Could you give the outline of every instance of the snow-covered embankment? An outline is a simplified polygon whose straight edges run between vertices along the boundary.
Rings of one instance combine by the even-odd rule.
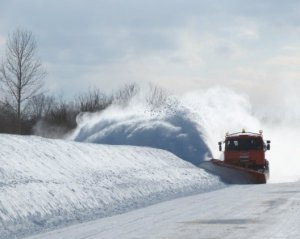
[[[142,147],[97,145],[46,139],[37,137],[27,137],[4,135],[0,135],[0,238],[7,238],[17,235],[27,234],[72,223],[111,215],[176,197],[210,190],[220,187],[221,184],[217,178],[163,150]]]

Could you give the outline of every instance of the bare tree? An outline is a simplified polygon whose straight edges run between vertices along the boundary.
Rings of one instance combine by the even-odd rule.
[[[52,96],[48,96],[42,93],[43,94],[36,95],[29,99],[24,110],[28,112],[28,115],[30,115],[31,119],[38,120],[42,119],[44,117],[49,114],[51,110],[55,107],[55,98]]]
[[[140,90],[139,86],[137,84],[133,83],[129,84],[127,84],[122,87],[114,96],[114,102],[120,104],[124,105],[128,104],[128,103]]]
[[[42,66],[41,62],[36,56],[37,45],[31,31],[17,30],[11,35],[9,35],[6,47],[6,54],[0,66],[0,80],[4,91],[12,100],[12,104],[17,115],[18,123],[18,131],[21,135],[22,130],[21,126],[22,108],[24,102],[38,94],[43,84],[43,79],[46,75],[46,71]]]
[[[157,86],[150,84],[149,87],[149,91],[147,95],[146,96],[146,102],[154,109],[166,104],[168,96],[166,91],[164,89],[160,88]]]
[[[90,90],[86,93],[79,95],[76,100],[76,105],[80,110],[80,112],[93,112],[100,111],[106,108],[110,105],[112,101],[112,97],[108,97],[103,93],[100,92],[100,90],[95,88],[96,89],[88,89]]]

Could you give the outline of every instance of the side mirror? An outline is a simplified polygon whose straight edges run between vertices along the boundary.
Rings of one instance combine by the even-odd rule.
[[[219,147],[219,151],[222,151],[222,142],[218,142]]]
[[[270,150],[270,145],[271,141],[269,140],[267,140],[267,150]]]

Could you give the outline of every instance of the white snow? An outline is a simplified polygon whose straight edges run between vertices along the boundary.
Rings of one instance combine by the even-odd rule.
[[[206,193],[165,202],[119,215],[65,228],[30,238],[31,239],[63,239],[67,238],[78,239],[100,239],[104,238],[141,239],[199,239],[203,238],[212,239],[256,239],[260,238],[269,239],[300,239],[300,182],[296,183],[256,185],[233,186],[211,192]]]
[[[44,230],[120,213],[173,198],[207,191],[222,187],[218,178],[208,174],[202,170],[166,151],[152,148],[128,146],[113,146],[71,142],[60,140],[53,140],[37,137],[0,135],[0,238],[11,238],[15,236],[19,237]]]
[[[119,145],[127,145],[144,146],[163,149],[168,151],[183,159],[196,165],[198,165],[202,162],[206,155],[210,155],[210,150],[206,144],[202,134],[202,130],[199,124],[193,118],[190,111],[183,107],[181,103],[172,98],[158,106],[149,105],[146,101],[147,97],[143,95],[144,96],[133,98],[131,102],[126,106],[120,105],[113,105],[102,112],[81,114],[77,118],[78,126],[74,132],[69,138],[76,141],[104,144]]]
[[[299,119],[294,126],[285,122],[276,124],[259,117],[255,114],[247,97],[221,88],[191,93],[179,98],[173,97],[162,102],[148,103],[152,96],[143,94],[135,97],[126,105],[114,105],[99,113],[82,115],[78,118],[78,127],[69,138],[78,141],[84,141],[89,143],[80,143],[32,137],[0,135],[0,238],[18,238],[74,224],[73,226],[40,235],[35,238],[156,238],[299,238],[300,204],[299,183],[259,185],[251,186],[232,186],[216,191],[208,192],[225,186],[217,178],[192,165],[197,165],[212,154],[215,158],[219,155],[217,142],[224,139],[225,132],[237,132],[243,128],[256,132],[263,128],[265,138],[272,141],[271,151],[267,153],[270,164],[272,182],[286,182],[299,180],[300,164],[296,156],[300,154],[298,145]],[[197,193],[203,193],[192,197],[182,198],[130,212],[133,209],[140,208],[164,201]],[[116,144],[124,146],[102,145],[104,144]]]
[[[300,120],[291,115],[292,122],[283,121],[273,122],[271,111],[258,118],[257,109],[252,107],[251,103],[247,96],[222,87],[217,87],[206,90],[190,92],[182,96],[171,96],[157,106],[149,104],[147,99],[152,98],[148,95],[147,90],[143,90],[137,95],[126,106],[114,105],[99,113],[91,114],[83,114],[78,117],[78,127],[70,137],[76,141],[81,141],[97,143],[146,146],[163,149],[171,152],[179,157],[196,165],[202,163],[205,158],[222,158],[223,156],[218,150],[217,142],[224,141],[226,132],[240,132],[243,128],[247,131],[256,132],[263,130],[264,140],[271,140],[271,150],[266,152],[266,156],[270,163],[270,182],[291,182],[300,179],[300,162],[296,156],[300,154],[299,140]],[[287,116],[295,111],[292,104],[285,112]]]

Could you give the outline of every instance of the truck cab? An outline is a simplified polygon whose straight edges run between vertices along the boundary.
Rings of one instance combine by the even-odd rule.
[[[269,140],[265,142],[263,139],[262,130],[258,133],[246,132],[244,130],[241,132],[231,134],[227,133],[224,142],[219,142],[219,150],[222,151],[222,143],[226,144],[225,145],[224,156],[224,163],[230,165],[235,166],[252,169],[261,172],[269,172],[269,164],[268,160],[266,160],[265,156],[265,152],[270,149],[270,142]]]

